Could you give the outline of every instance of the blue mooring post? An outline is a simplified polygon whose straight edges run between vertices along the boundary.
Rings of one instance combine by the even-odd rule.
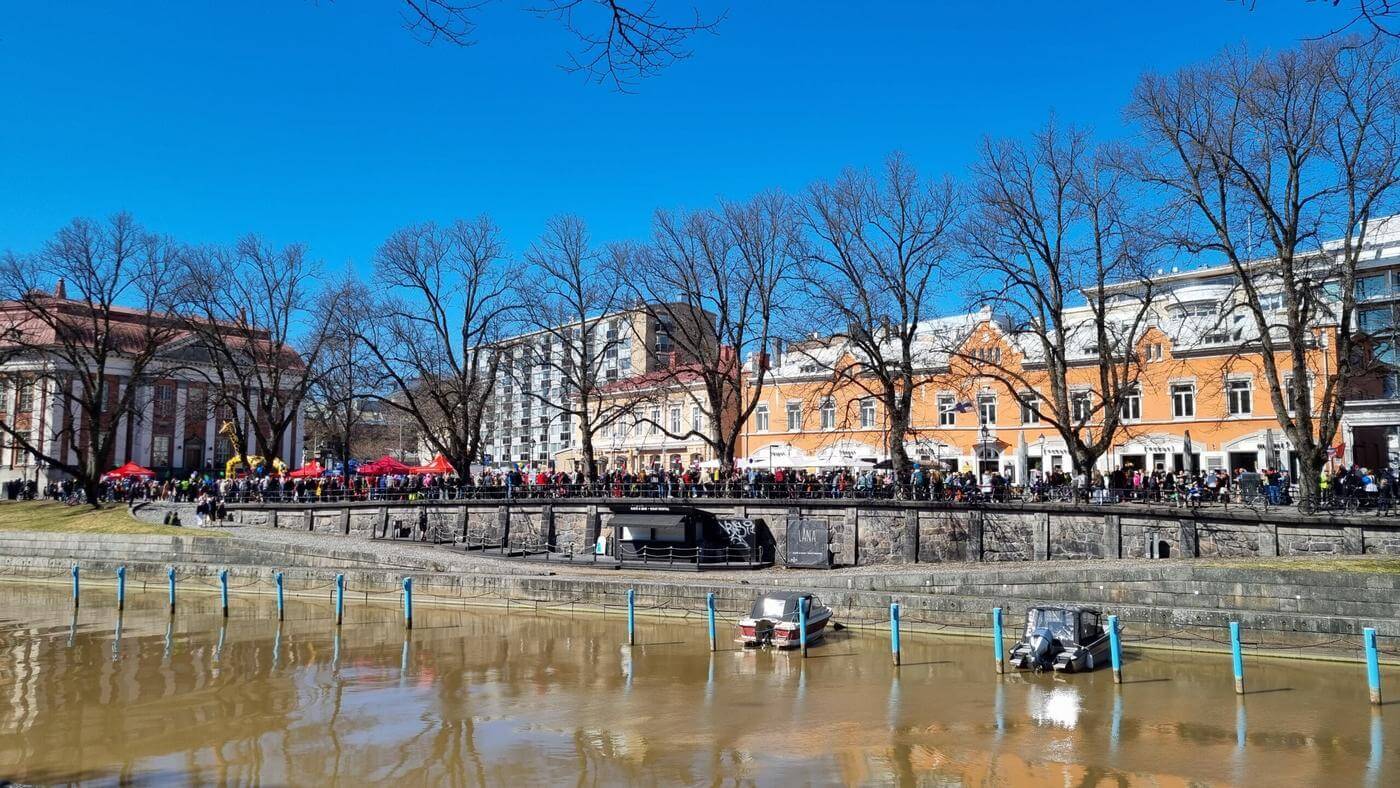
[[[275,573],[276,595],[277,612],[279,621],[284,620],[284,586],[283,573],[279,571]]]
[[[628,645],[635,645],[635,589],[627,589],[627,639]]]
[[[1377,644],[1377,632],[1375,628],[1368,627],[1363,629],[1363,639],[1365,647],[1370,703],[1377,706],[1382,704],[1378,651]]]
[[[799,633],[801,654],[804,658],[808,656],[808,637],[807,620],[808,616],[807,605],[807,598],[802,596],[799,600],[798,612],[799,616]]]
[[[706,602],[708,623],[708,634],[710,651],[715,652],[717,647],[716,612],[715,597],[715,593],[711,592],[707,594]]]
[[[404,606],[405,623],[406,629],[412,629],[413,623],[413,614],[412,579],[406,576],[403,580]]]
[[[123,565],[118,567],[117,572],[117,602],[119,612],[124,610],[125,592],[125,581],[126,567]]]
[[[175,612],[176,602],[176,572],[173,566],[168,568],[169,594],[169,606],[170,614],[173,616]]]
[[[893,665],[897,667],[901,664],[900,619],[900,604],[896,602],[890,605],[891,646],[892,652]]]
[[[222,613],[224,618],[229,617],[229,600],[228,569],[222,569],[219,574],[220,584]]]
[[[1244,677],[1239,623],[1232,620],[1229,624],[1235,692],[1240,695],[1244,694]]]
[[[73,605],[75,609],[79,607],[80,595],[80,590],[79,567],[74,564],[71,569],[72,581]]]
[[[1122,684],[1121,671],[1121,647],[1117,619],[1117,615],[1109,615],[1108,620],[1108,625],[1110,641],[1110,653],[1113,678],[1113,684]]]
[[[336,623],[338,627],[343,623],[344,603],[344,574],[337,574],[335,578],[336,592],[336,601],[335,605],[336,617]]]
[[[1003,611],[1001,607],[994,607],[992,612],[995,668],[997,674],[1003,674],[1005,667],[1003,655],[1003,622],[1002,618]]]

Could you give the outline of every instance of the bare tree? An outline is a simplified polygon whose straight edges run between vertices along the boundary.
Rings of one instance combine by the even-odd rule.
[[[1005,320],[1012,353],[989,352],[982,344],[956,336],[949,354],[982,376],[996,382],[1017,402],[1055,430],[1064,441],[1076,471],[1087,473],[1120,435],[1123,401],[1138,392],[1143,360],[1138,347],[1149,327],[1154,293],[1143,232],[1129,212],[1124,175],[1082,130],[1059,131],[1052,122],[1026,143],[986,140],[975,168],[970,211],[961,233],[973,274],[974,301]],[[1093,380],[1093,391],[1075,391],[1075,383]]]
[[[397,230],[381,247],[375,259],[374,285],[386,292],[361,323],[360,336],[374,363],[377,380],[366,389],[369,396],[413,421],[427,446],[445,456],[462,475],[480,456],[484,426],[501,359],[499,341],[513,311],[500,232],[490,219],[483,216],[442,228],[430,223]]]
[[[1229,262],[1237,281],[1238,305],[1255,329],[1243,341],[1260,355],[1271,402],[1281,426],[1298,454],[1304,495],[1312,495],[1341,421],[1344,400],[1367,364],[1353,326],[1358,263],[1375,219],[1389,210],[1400,169],[1400,148],[1397,144],[1397,53],[1394,45],[1331,39],[1266,57],[1229,50],[1207,64],[1166,76],[1146,75],[1137,88],[1129,114],[1139,124],[1148,146],[1136,163],[1141,176],[1161,190],[1179,211],[1180,222],[1169,241],[1192,254],[1215,252]],[[1334,372],[1318,375],[1312,363],[1319,352],[1330,357]],[[1304,404],[1290,413],[1288,383],[1299,382],[1293,399]],[[1321,397],[1310,397],[1312,375],[1321,379]]]
[[[806,350],[812,360],[830,370],[834,386],[853,386],[878,399],[885,411],[888,450],[895,470],[903,477],[911,468],[904,442],[909,432],[912,397],[921,378],[920,323],[932,317],[941,284],[952,274],[949,259],[956,206],[955,190],[951,181],[931,182],[922,179],[901,153],[889,156],[881,178],[867,172],[849,171],[834,181],[811,186],[806,201],[806,221],[814,240],[800,274],[812,308],[803,314],[806,323],[824,327],[834,343],[845,347],[837,358]]]
[[[372,303],[374,299],[365,283],[349,276],[333,285],[321,296],[318,308],[328,316],[325,341],[316,363],[309,371],[311,383],[305,409],[309,427],[314,426],[323,444],[334,448],[345,469],[353,456],[356,441],[376,419],[375,402],[369,395],[373,386],[383,381],[376,371],[375,360],[360,334],[363,314],[346,306]]]
[[[33,403],[28,425],[10,421],[0,412],[0,437],[34,459],[70,475],[92,505],[99,505],[99,484],[108,464],[113,463],[123,430],[140,419],[150,395],[142,393],[153,381],[168,374],[170,364],[161,351],[184,332],[183,322],[171,314],[178,258],[174,243],[142,228],[129,214],[120,213],[103,222],[78,218],[61,230],[37,254],[6,253],[0,261],[0,363],[13,370],[7,383]],[[58,423],[45,422],[45,404],[56,401],[62,415]]]
[[[653,374],[660,391],[680,394],[703,414],[703,425],[676,433],[667,422],[652,425],[674,440],[700,439],[711,448],[725,470],[732,469],[745,423],[764,396],[771,346],[777,340],[797,265],[802,260],[803,239],[797,206],[785,195],[770,191],[744,203],[725,202],[718,210],[683,213],[658,212],[653,223],[653,239],[648,246],[619,248],[618,262],[623,266],[622,280],[654,321],[666,326],[677,360]],[[755,365],[747,376],[743,374],[743,358],[754,357]]]
[[[625,290],[614,267],[607,265],[591,243],[585,224],[575,216],[560,216],[549,220],[544,234],[525,254],[530,271],[518,282],[517,294],[528,336],[508,349],[513,359],[510,368],[513,384],[527,400],[556,411],[558,418],[577,425],[583,470],[590,483],[597,479],[595,435],[633,412],[637,398],[610,385],[629,376],[634,345],[636,313],[627,313]],[[549,385],[534,386],[536,374],[549,381]]]
[[[232,416],[228,424],[246,465],[250,456],[261,455],[269,465],[298,458],[281,456],[302,415],[302,407],[315,378],[307,372],[320,364],[320,356],[331,337],[330,325],[344,305],[334,299],[335,290],[320,296],[321,265],[308,259],[302,245],[274,248],[251,234],[230,247],[188,248],[183,255],[182,295],[190,314],[185,328],[198,340],[191,368],[201,373],[212,387],[211,402],[226,407]]]
[[[557,20],[579,41],[579,48],[568,55],[567,72],[586,74],[590,81],[601,84],[610,83],[618,90],[627,91],[638,81],[655,74],[677,61],[690,57],[689,42],[696,34],[714,31],[723,19],[723,13],[708,17],[693,7],[686,17],[672,17],[662,13],[651,0],[632,2],[625,0],[541,0],[529,9],[539,16]],[[430,44],[441,40],[459,46],[471,46],[476,29],[474,14],[488,0],[403,0],[402,12],[406,27],[423,42]]]

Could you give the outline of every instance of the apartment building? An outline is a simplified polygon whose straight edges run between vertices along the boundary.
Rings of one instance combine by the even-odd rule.
[[[503,343],[505,355],[489,407],[483,438],[483,457],[485,464],[500,466],[556,467],[572,470],[577,461],[577,420],[568,413],[574,393],[560,371],[567,368],[566,342],[583,342],[585,331],[592,333],[593,354],[602,354],[593,383],[600,388],[655,371],[668,365],[689,361],[673,340],[674,336],[699,336],[691,326],[677,326],[677,321],[694,321],[695,327],[713,326],[713,317],[680,304],[643,305],[574,325],[516,336]],[[577,381],[580,373],[573,373],[572,380]]]
[[[1257,342],[1260,329],[1250,311],[1239,308],[1242,296],[1232,269],[1220,266],[1157,273],[1151,310],[1135,335],[1120,338],[1136,355],[1136,385],[1123,400],[1121,430],[1099,466],[1105,470],[1125,465],[1148,470],[1297,467],[1297,459],[1275,413]],[[983,472],[995,469],[1018,477],[1036,469],[1069,469],[1072,465],[1064,440],[1043,419],[1048,386],[1037,338],[1015,332],[1004,317],[984,312],[926,321],[918,334],[912,416],[903,446],[914,461]],[[888,420],[876,389],[862,381],[836,381],[832,371],[858,356],[858,350],[839,340],[812,336],[772,356],[763,400],[745,426],[744,453],[758,462],[817,468],[868,464],[888,456]],[[1356,328],[1366,335],[1379,368],[1376,380],[1363,381],[1350,396],[1337,442],[1339,458],[1372,466],[1400,463],[1400,265],[1400,222],[1386,220],[1370,235],[1363,274],[1357,283]],[[1286,408],[1316,406],[1323,382],[1336,373],[1335,327],[1323,324],[1305,349],[1308,381],[1283,380]],[[1071,408],[1089,415],[1101,404],[1098,379],[1101,351],[1094,341],[1070,342]],[[1014,373],[1028,384],[1011,391],[1004,378],[986,373],[988,363]],[[1266,283],[1260,286],[1266,313],[1283,313],[1282,294],[1270,294]],[[1336,305],[1340,291],[1323,285],[1320,296]],[[1109,296],[1132,296],[1135,285],[1123,285]],[[1290,369],[1291,359],[1276,358],[1280,370]],[[1134,298],[1124,297],[1122,311],[1131,311]],[[1093,320],[1087,308],[1081,309],[1083,325]],[[1089,417],[1091,431],[1103,418]]]

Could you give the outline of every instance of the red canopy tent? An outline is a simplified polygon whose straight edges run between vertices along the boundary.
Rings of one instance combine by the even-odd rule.
[[[360,466],[356,472],[362,475],[374,476],[391,475],[405,475],[413,472],[413,468],[386,455],[377,460]]]
[[[427,465],[413,467],[412,472],[416,474],[421,474],[444,475],[454,472],[454,468],[444,455],[440,453],[434,457],[432,462]]]
[[[299,468],[287,474],[288,478],[300,479],[305,478],[315,478],[319,477],[323,474],[325,469],[318,462],[314,460]]]
[[[143,478],[148,479],[156,477],[155,472],[138,465],[133,462],[129,462],[124,465],[110,471],[103,476],[104,479]]]

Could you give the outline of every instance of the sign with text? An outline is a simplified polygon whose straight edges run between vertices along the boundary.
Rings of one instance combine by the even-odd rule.
[[[831,568],[832,564],[829,546],[829,526],[825,519],[801,519],[791,518],[787,520],[786,536],[785,565],[789,567],[814,568]]]

